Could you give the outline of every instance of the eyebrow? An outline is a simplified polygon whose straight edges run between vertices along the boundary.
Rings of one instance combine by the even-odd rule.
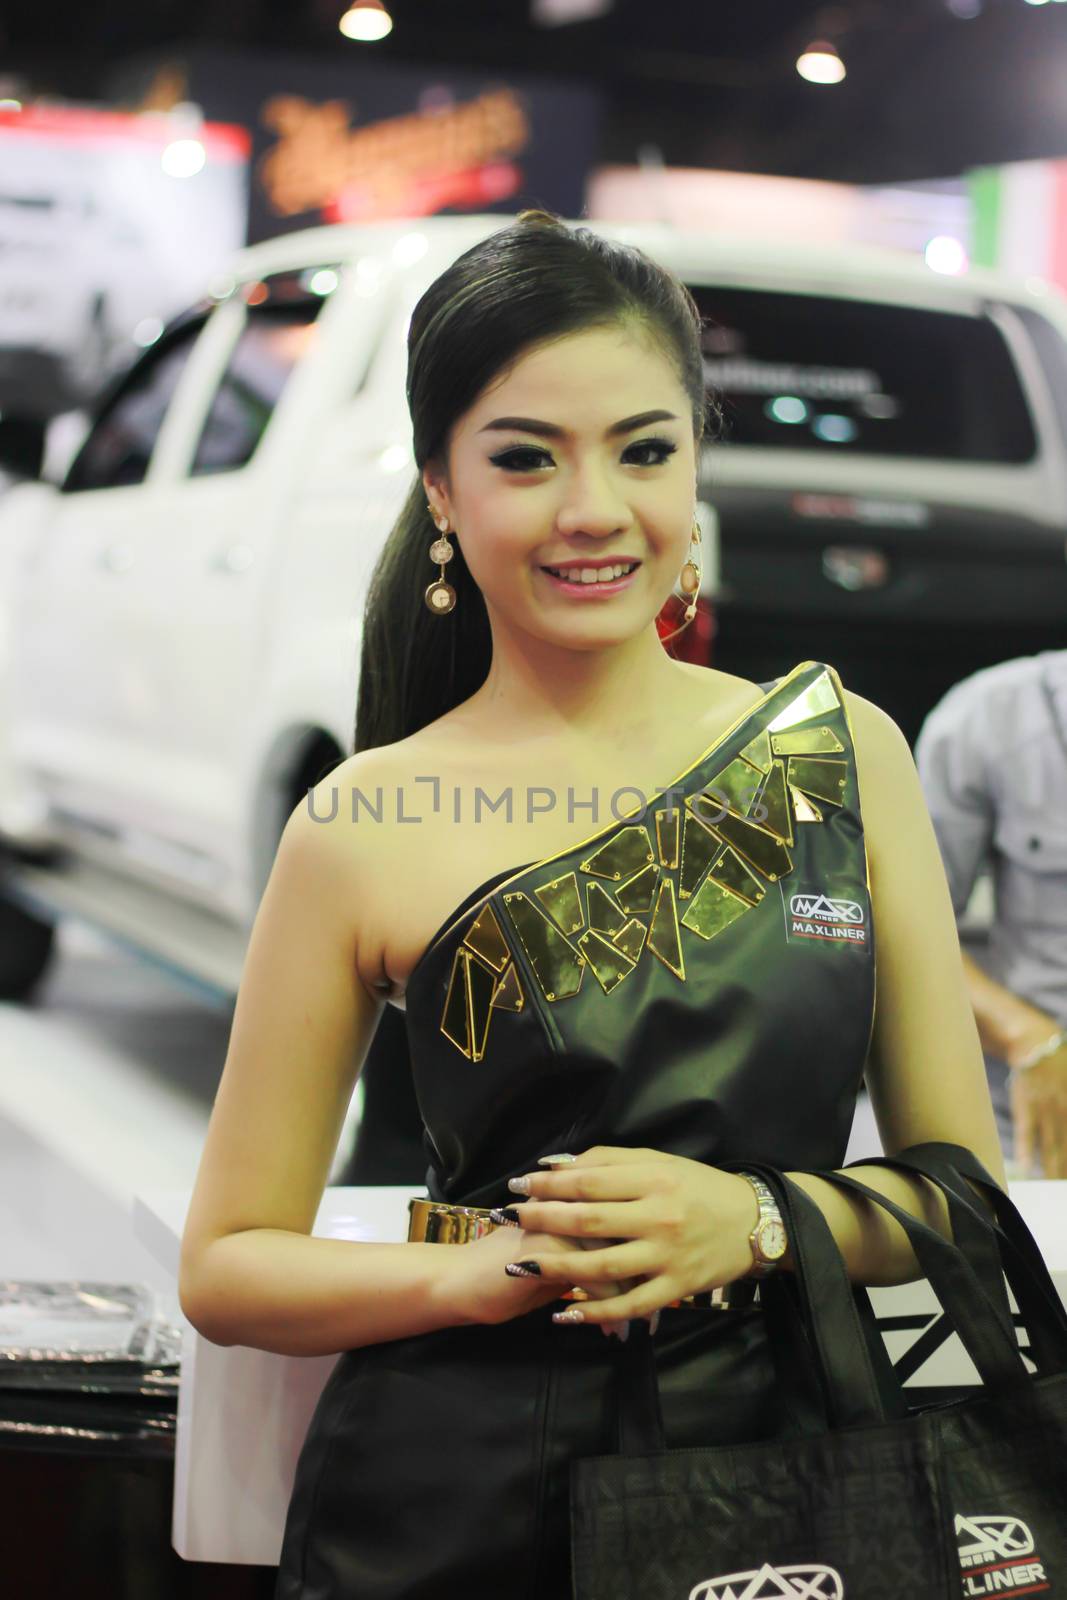
[[[536,419],[519,417],[500,417],[485,425],[480,431],[520,431],[551,438],[562,438],[567,436],[567,430],[557,425]],[[656,422],[679,420],[674,413],[661,409],[640,413],[617,422],[606,430],[608,436],[617,436]]]

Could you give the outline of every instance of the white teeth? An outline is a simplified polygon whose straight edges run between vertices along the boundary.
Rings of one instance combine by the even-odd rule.
[[[574,569],[563,571],[559,569],[547,568],[552,574],[572,582],[593,583],[613,580],[632,571],[636,564],[617,564],[613,567]]]

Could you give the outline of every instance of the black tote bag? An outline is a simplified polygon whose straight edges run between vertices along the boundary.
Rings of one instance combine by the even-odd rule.
[[[966,1253],[853,1179],[830,1177],[884,1207],[905,1228],[923,1271],[983,1380],[984,1392],[955,1405],[913,1414],[881,1351],[871,1347],[864,1291],[853,1288],[821,1212],[800,1189],[772,1169],[751,1166],[775,1189],[789,1228],[796,1270],[764,1280],[761,1295],[780,1384],[803,1397],[794,1414],[813,1417],[805,1433],[750,1445],[676,1450],[666,1449],[646,1324],[632,1327],[620,1397],[620,1454],[573,1462],[571,1480],[573,1585],[575,1600],[903,1600],[953,1600],[1067,1590],[1067,1327],[1057,1298],[1027,1230],[999,1189],[995,1228],[945,1152],[974,1163],[967,1152],[941,1146],[907,1154],[911,1171],[923,1171],[948,1194],[954,1233]],[[999,1269],[1003,1266],[1042,1361],[1034,1378],[1020,1354]]]
[[[1009,1197],[992,1180],[971,1153],[957,1146],[919,1146],[878,1164],[922,1174],[945,1192],[955,1239],[980,1278],[996,1314],[1010,1316],[1000,1269],[1010,1285],[1030,1341],[1026,1351],[1037,1375],[1018,1389],[988,1390],[960,1404],[934,1409],[924,1418],[935,1439],[941,1486],[959,1563],[964,1600],[996,1595],[1008,1600],[1023,1594],[1067,1594],[1067,1355],[1067,1313],[1033,1239]],[[995,1232],[961,1178],[977,1184],[996,1218]],[[875,1198],[863,1185],[860,1192]]]

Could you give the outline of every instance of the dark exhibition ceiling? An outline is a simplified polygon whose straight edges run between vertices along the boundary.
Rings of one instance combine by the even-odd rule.
[[[460,66],[495,78],[529,72],[593,84],[606,96],[602,158],[627,163],[650,151],[668,163],[872,182],[951,175],[981,163],[1067,154],[1067,0],[843,0],[835,5],[802,0],[386,0],[394,25],[388,37],[372,45],[343,38],[337,26],[347,0],[103,0],[90,6],[63,0],[37,7],[9,1],[0,14],[0,76],[33,92],[86,100],[105,98],[135,70],[201,47],[353,60]],[[814,39],[830,40],[848,71],[833,87],[805,82],[794,68],[797,57]]]

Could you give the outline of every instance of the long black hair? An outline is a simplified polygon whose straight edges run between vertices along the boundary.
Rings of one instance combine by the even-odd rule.
[[[465,562],[460,538],[445,573],[456,592],[456,606],[443,616],[435,616],[423,602],[424,589],[438,574],[427,553],[436,535],[420,474],[426,463],[443,457],[451,428],[496,376],[529,348],[545,340],[600,326],[620,324],[647,330],[671,355],[691,403],[695,438],[702,437],[707,412],[698,309],[681,281],[639,250],[602,237],[586,227],[570,227],[549,212],[527,211],[459,256],[428,288],[415,307],[409,328],[407,391],[418,475],[373,571],[364,614],[354,749],[358,751],[403,739],[470,697],[485,680],[491,661],[491,631],[484,600]]]

